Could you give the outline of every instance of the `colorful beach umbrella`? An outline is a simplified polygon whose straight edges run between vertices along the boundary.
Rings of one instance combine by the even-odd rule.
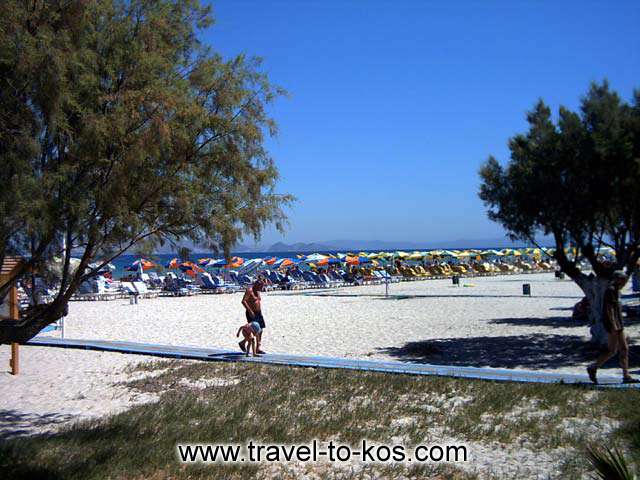
[[[229,263],[223,266],[226,268],[237,268],[243,265],[245,261],[243,258],[239,257],[232,257]]]
[[[293,265],[299,262],[289,258],[282,258],[277,260],[276,260],[273,265],[277,267],[285,267]]]
[[[165,266],[166,268],[173,269],[178,269],[180,264],[180,262],[178,258],[172,258]]]
[[[126,271],[138,271],[141,266],[143,271],[144,271],[152,269],[156,267],[156,265],[152,262],[146,259],[141,258],[135,261],[130,265],[126,267],[125,268]]]
[[[346,255],[345,260],[348,265],[358,265],[359,263],[359,258],[356,256],[347,256]]]
[[[204,264],[199,265],[202,267],[222,267],[227,263],[225,259],[208,259],[208,263]]]
[[[180,270],[185,273],[189,273],[191,271],[195,273],[203,273],[204,269],[194,263],[190,261],[187,261],[180,264],[179,267]]]

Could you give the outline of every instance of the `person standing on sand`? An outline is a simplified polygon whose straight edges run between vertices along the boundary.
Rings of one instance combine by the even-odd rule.
[[[627,281],[627,277],[624,272],[618,270],[613,273],[613,278],[610,285],[605,292],[603,302],[603,324],[608,334],[608,343],[607,350],[600,355],[594,363],[587,367],[587,371],[590,379],[593,383],[597,384],[597,369],[599,368],[616,353],[619,353],[619,359],[623,372],[623,383],[639,383],[640,381],[630,376],[628,370],[628,357],[629,351],[626,337],[625,337],[622,314],[619,296],[619,292],[623,288]]]
[[[241,302],[245,309],[246,313],[246,318],[248,323],[257,322],[261,328],[260,332],[256,334],[256,353],[260,354],[264,354],[265,352],[261,350],[262,333],[265,327],[265,322],[261,310],[261,299],[260,292],[262,292],[264,288],[264,282],[259,278],[251,287],[247,289]],[[246,352],[245,340],[243,340],[238,344],[243,352]]]

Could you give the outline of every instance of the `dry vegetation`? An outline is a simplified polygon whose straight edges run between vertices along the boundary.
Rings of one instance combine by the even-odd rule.
[[[78,424],[55,435],[18,439],[0,444],[0,478],[120,478],[296,478],[305,475],[311,478],[530,478],[536,469],[547,478],[578,478],[586,474],[585,443],[594,441],[621,444],[636,465],[640,464],[640,391],[606,391],[555,385],[508,384],[466,380],[330,370],[282,368],[256,365],[164,361],[144,364],[136,369],[137,379],[127,385],[134,390],[159,393],[160,400],[103,420]],[[448,441],[467,443],[471,458],[467,464],[390,465],[283,464],[183,466],[177,461],[175,447],[178,442],[243,443],[251,439],[267,443],[306,443],[315,438],[357,444],[363,437],[372,441],[410,445]],[[143,373],[156,373],[150,377],[139,377]]]

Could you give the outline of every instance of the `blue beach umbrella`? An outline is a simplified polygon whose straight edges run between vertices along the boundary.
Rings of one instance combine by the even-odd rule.
[[[225,259],[208,259],[207,263],[201,264],[199,265],[202,267],[221,267],[225,265],[227,263]]]

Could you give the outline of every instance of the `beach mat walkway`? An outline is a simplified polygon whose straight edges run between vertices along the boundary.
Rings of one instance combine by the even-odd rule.
[[[233,351],[200,347],[160,345],[118,341],[74,339],[63,339],[52,337],[35,337],[27,345],[46,347],[56,347],[136,354],[183,359],[193,359],[209,361],[243,362],[300,367],[329,368],[417,375],[426,375],[499,381],[535,383],[551,383],[592,385],[586,375],[517,370],[437,365],[391,361],[382,361],[329,357],[279,354],[268,354],[257,357],[247,357],[239,351]],[[619,377],[599,376],[599,387],[608,388],[638,388],[640,384],[621,384]]]

